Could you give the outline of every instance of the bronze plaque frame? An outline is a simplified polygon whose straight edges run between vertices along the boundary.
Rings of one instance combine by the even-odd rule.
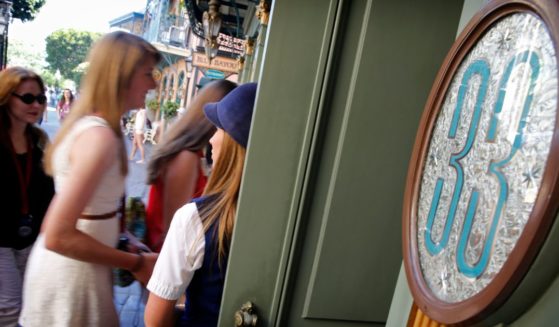
[[[428,316],[440,322],[448,324],[471,324],[485,319],[502,306],[514,291],[527,273],[545,241],[557,214],[559,203],[559,108],[556,109],[557,115],[547,163],[543,173],[541,185],[527,223],[515,246],[497,275],[484,289],[477,294],[463,301],[455,303],[444,302],[435,296],[426,284],[420,265],[417,240],[418,231],[417,221],[419,190],[426,156],[435,125],[448,89],[461,63],[477,42],[492,25],[509,14],[528,12],[540,18],[546,26],[552,41],[556,60],[559,53],[559,5],[558,1],[534,0],[516,0],[514,1],[493,1],[481,10],[469,23],[453,45],[441,66],[430,93],[422,116],[409,166],[403,208],[403,238],[404,264],[409,285],[416,304]]]

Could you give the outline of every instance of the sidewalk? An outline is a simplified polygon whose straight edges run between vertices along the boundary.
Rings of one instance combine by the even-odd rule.
[[[127,287],[114,286],[114,302],[120,318],[120,323],[121,327],[144,327],[144,321],[143,317],[147,296],[147,291],[142,288],[137,281]],[[130,161],[128,166],[129,170],[126,180],[126,193],[128,197],[141,197],[146,204],[148,193],[148,187],[145,183],[146,179],[146,167],[153,146],[148,142],[144,144],[146,160],[144,164],[138,164],[134,161]],[[52,141],[60,126],[54,107],[48,107],[48,121],[43,121],[40,127],[46,131]],[[127,153],[130,153],[131,141],[125,137],[125,142]],[[139,153],[136,153],[137,159],[139,159]]]
[[[147,290],[143,289],[137,281],[126,287],[114,286],[114,302],[120,318],[121,327],[144,327],[144,314],[145,304],[148,294]],[[148,142],[144,143],[145,155],[145,162],[141,164],[136,163],[135,160],[129,161],[128,169],[129,167],[128,175],[126,179],[126,191],[127,197],[138,197],[142,198],[143,202],[147,204],[148,188],[146,184],[146,166],[152,150],[152,145]],[[131,142],[127,137],[125,137],[127,153],[130,153]],[[139,152],[136,155],[139,160]]]
[[[141,287],[137,281],[126,287],[114,286],[114,301],[120,320],[121,327],[144,327],[144,318],[145,302],[147,301],[148,291]]]

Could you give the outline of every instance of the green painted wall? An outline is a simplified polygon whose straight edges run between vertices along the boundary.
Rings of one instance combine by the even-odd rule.
[[[401,262],[401,207],[408,162],[420,116],[438,68],[454,39],[462,8],[462,2],[441,0],[421,1],[316,1],[274,1],[260,75],[260,82],[224,298],[220,326],[229,326],[235,311],[249,299],[256,305],[262,326],[326,326],[385,325]]]

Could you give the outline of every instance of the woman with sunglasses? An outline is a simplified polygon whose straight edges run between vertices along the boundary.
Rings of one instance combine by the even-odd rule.
[[[54,176],[56,187],[56,194],[50,205],[40,234],[30,255],[24,282],[23,296],[24,300],[19,324],[24,327],[47,326],[65,326],[110,327],[120,325],[113,299],[113,287],[111,269],[115,267],[131,271],[140,283],[146,283],[158,255],[151,253],[133,253],[116,249],[120,233],[120,223],[117,215],[124,190],[128,161],[120,124],[121,116],[127,111],[144,105],[146,92],[156,86],[152,73],[162,56],[151,44],[136,35],[120,31],[107,34],[94,44],[88,58],[89,66],[81,84],[81,93],[45,155],[45,170]]]
[[[32,71],[19,67],[11,67],[0,72],[0,179],[2,183],[0,189],[0,207],[2,211],[0,222],[0,326],[16,326],[22,302],[22,286],[25,267],[31,248],[37,237],[44,216],[54,192],[53,180],[44,173],[42,166],[43,151],[48,141],[48,137],[43,131],[34,125],[43,114],[46,107],[45,89],[42,79]]]

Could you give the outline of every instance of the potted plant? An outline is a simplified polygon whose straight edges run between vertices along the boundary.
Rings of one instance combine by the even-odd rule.
[[[164,102],[161,110],[164,117],[167,120],[171,119],[176,116],[178,112],[179,104],[175,102],[171,101],[167,101],[165,102]]]
[[[147,111],[146,109],[147,117],[148,119],[153,122],[155,121],[157,116],[157,112],[159,108],[159,103],[156,98],[149,99],[151,100],[146,101],[146,105]]]

